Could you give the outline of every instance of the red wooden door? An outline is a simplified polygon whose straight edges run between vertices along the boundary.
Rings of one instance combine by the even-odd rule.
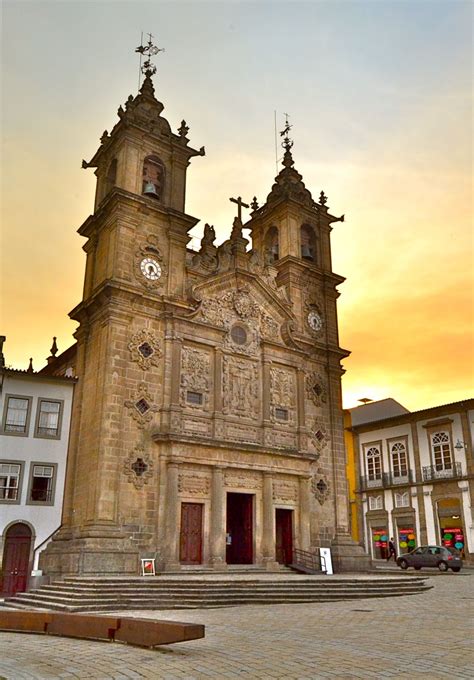
[[[240,493],[227,493],[227,523],[226,530],[227,534],[226,561],[229,564],[253,564],[253,495]]]
[[[292,519],[293,511],[286,509],[276,509],[276,558],[279,563],[284,564],[292,564],[293,540],[293,523]]]
[[[24,592],[27,586],[31,545],[31,530],[26,524],[18,523],[11,526],[7,531],[3,559],[3,571],[4,575],[3,584],[3,593],[11,596],[18,592]]]
[[[180,554],[180,562],[183,564],[202,564],[202,511],[203,505],[198,503],[182,503],[181,508]]]

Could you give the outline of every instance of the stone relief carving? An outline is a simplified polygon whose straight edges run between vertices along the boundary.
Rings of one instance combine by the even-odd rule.
[[[323,404],[327,403],[327,385],[326,380],[318,371],[312,371],[305,376],[306,396],[318,407],[322,406]]]
[[[236,291],[230,291],[223,294],[203,299],[199,311],[199,316],[206,322],[229,330],[232,324],[239,320],[246,321],[253,331],[255,343],[259,342],[260,337],[276,341],[280,340],[279,323],[263,310],[253,297],[248,286],[244,286]],[[253,343],[247,349],[247,353],[254,348]]]
[[[132,417],[137,423],[140,428],[144,428],[147,423],[151,421],[155,412],[158,411],[158,406],[154,404],[153,399],[148,390],[146,383],[142,382],[133,396],[131,400],[127,400],[123,403],[129,410]]]
[[[286,432],[282,430],[276,430],[278,429],[266,429],[265,434],[265,444],[276,448],[289,449],[297,449],[297,444],[296,435],[290,432]]]
[[[295,421],[296,403],[296,396],[295,375],[291,370],[280,368],[270,367],[270,411],[272,421],[282,424],[288,424],[293,425]],[[287,419],[278,419],[276,409],[284,409],[287,413]]]
[[[181,354],[180,400],[183,407],[190,408],[204,409],[208,408],[209,402],[209,395],[211,384],[211,358],[208,352],[187,347],[183,347]],[[187,400],[187,391],[203,395],[201,403],[194,403]]]
[[[255,443],[259,443],[261,435],[261,431],[257,428],[247,426],[243,426],[232,423],[228,423],[225,430],[225,434],[228,439],[242,442]]]
[[[153,462],[150,456],[145,453],[145,448],[141,445],[137,445],[125,460],[123,470],[128,479],[128,481],[134,485],[136,489],[141,489],[146,483],[147,485],[153,474]]]
[[[200,475],[189,473],[180,473],[178,476],[178,492],[184,495],[191,496],[204,496],[209,495],[210,489],[210,478]]]
[[[260,415],[259,392],[259,367],[253,362],[240,358],[228,356],[223,356],[223,412],[226,414],[238,415],[253,419],[259,419]]]
[[[133,335],[128,345],[131,355],[131,359],[139,364],[142,369],[147,370],[153,366],[157,366],[162,355],[159,341],[156,335],[151,331],[147,329],[142,329]]]
[[[202,236],[200,251],[193,256],[192,263],[192,267],[206,273],[210,273],[216,270],[218,262],[217,255],[217,249],[214,243],[216,237],[214,227],[207,224],[205,224],[203,238]]]
[[[284,502],[296,503],[298,500],[298,483],[291,480],[273,480],[273,497],[274,501],[279,502]]]
[[[318,467],[311,480],[311,489],[313,494],[320,504],[323,505],[328,498],[330,494],[330,486],[328,478],[326,474],[322,468]]]
[[[261,476],[257,474],[243,470],[227,471],[224,477],[224,482],[225,486],[237,488],[260,489],[263,484]]]
[[[324,450],[330,441],[330,437],[327,429],[324,422],[320,419],[316,418],[313,421],[310,427],[310,438],[318,453],[319,454]]]

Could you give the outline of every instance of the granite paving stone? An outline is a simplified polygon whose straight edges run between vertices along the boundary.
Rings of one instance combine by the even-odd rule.
[[[430,579],[433,589],[411,596],[317,603],[258,606],[251,605],[228,608],[157,611],[127,611],[128,616],[203,623],[206,627],[206,637],[202,640],[160,647],[152,650],[116,644],[14,633],[0,633],[0,677],[9,680],[40,680],[89,678],[93,680],[129,680],[143,678],[162,680],[197,680],[207,678],[252,678],[266,680],[303,680],[323,678],[386,678],[431,680],[474,677],[474,653],[472,639],[474,620],[473,609],[474,573],[437,575]]]

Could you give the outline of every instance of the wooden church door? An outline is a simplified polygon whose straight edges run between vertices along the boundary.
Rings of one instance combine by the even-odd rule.
[[[202,513],[203,505],[199,503],[182,503],[181,508],[180,554],[180,562],[183,564],[202,564]]]

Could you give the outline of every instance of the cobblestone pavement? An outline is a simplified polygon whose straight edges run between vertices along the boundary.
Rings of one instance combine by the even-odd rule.
[[[166,680],[204,678],[278,678],[288,680],[323,678],[401,678],[405,679],[474,678],[474,574],[466,573],[437,575],[430,579],[434,589],[419,595],[378,599],[364,599],[332,603],[254,606],[200,610],[137,612],[126,612],[132,616],[204,623],[206,627],[206,639],[148,650],[116,644],[0,632],[0,679],[17,680],[77,678],[89,678],[97,680],[147,678]]]

